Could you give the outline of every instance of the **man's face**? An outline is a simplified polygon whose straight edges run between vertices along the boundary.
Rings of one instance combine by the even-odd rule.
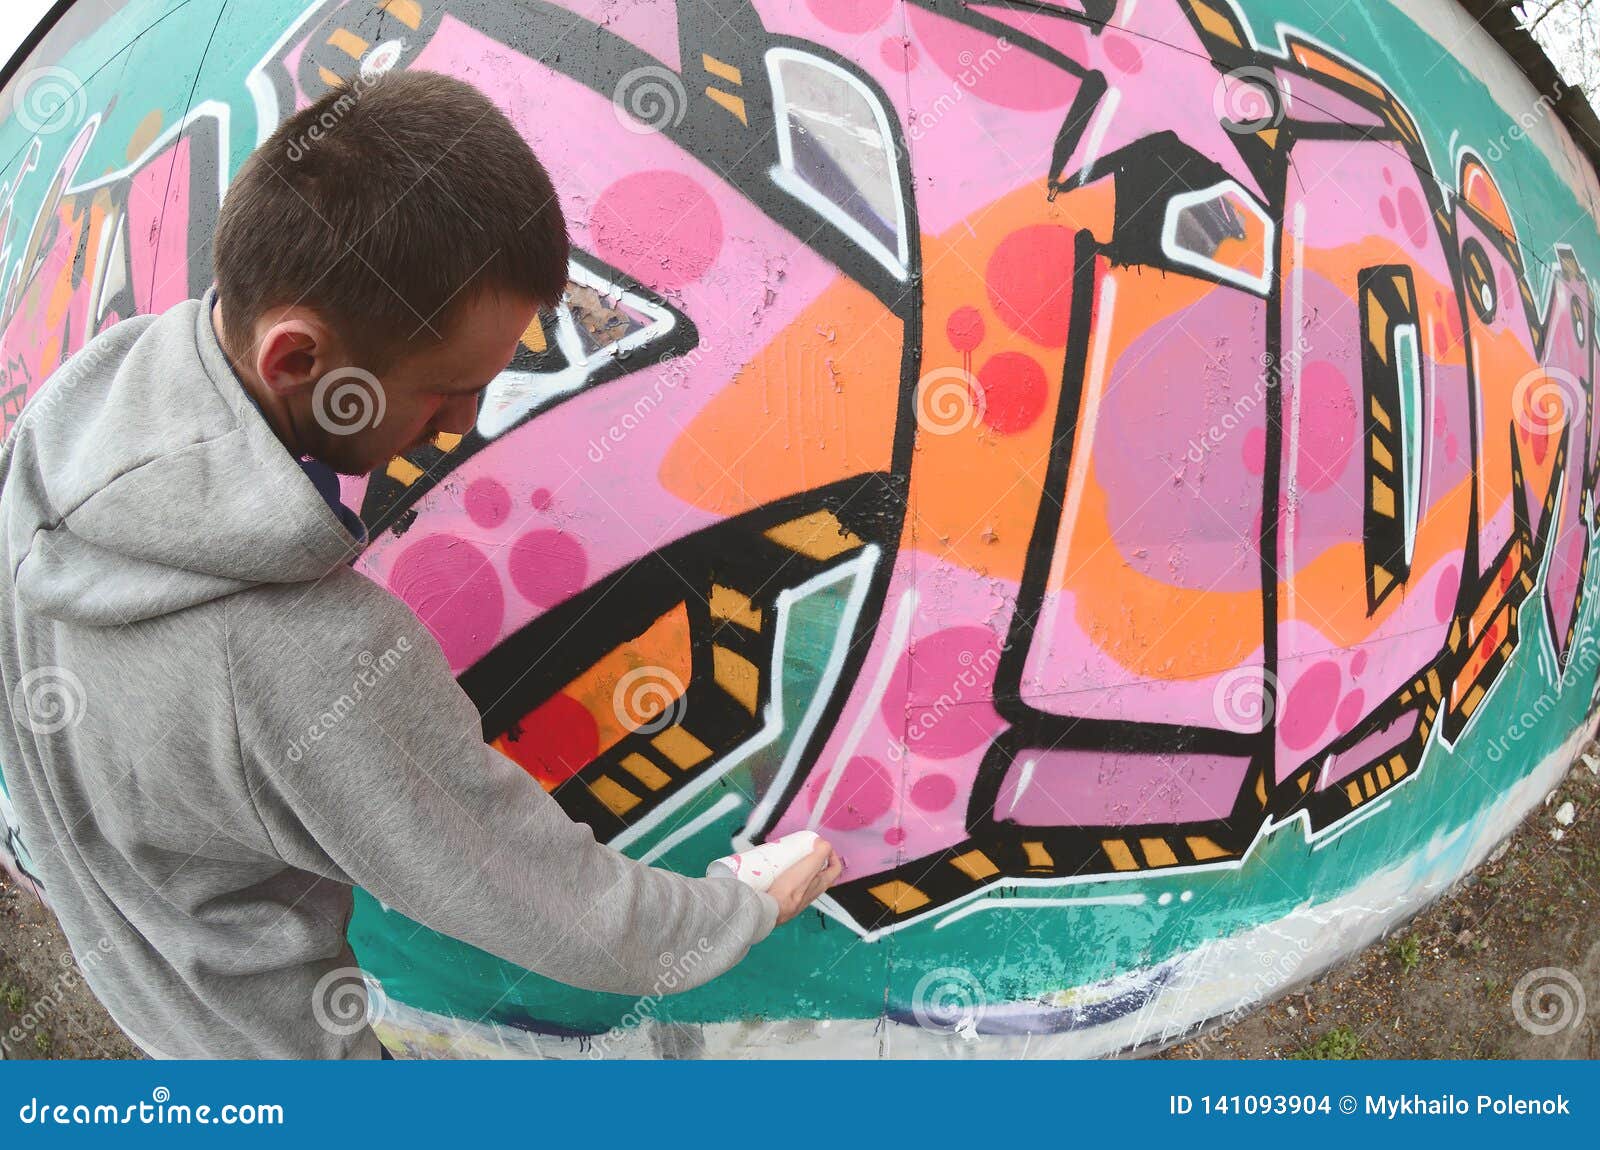
[[[440,341],[431,341],[376,373],[330,372],[322,386],[297,396],[304,409],[301,422],[307,453],[346,475],[364,475],[444,433],[465,434],[474,426],[481,391],[505,369],[515,353],[519,338],[536,316],[538,307],[529,299],[486,292],[464,304]]]

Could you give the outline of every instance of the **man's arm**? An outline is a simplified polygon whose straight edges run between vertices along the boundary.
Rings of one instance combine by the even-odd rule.
[[[286,863],[362,887],[408,917],[556,980],[587,989],[636,994],[662,992],[662,973],[679,967],[671,990],[686,990],[728,969],[773,928],[779,903],[731,879],[691,879],[638,863],[595,841],[591,828],[574,822],[526,772],[483,742],[478,711],[459,686],[435,640],[406,606],[364,577],[342,569],[315,586],[261,587],[232,597],[225,619],[245,784],[262,822]],[[686,966],[679,961],[693,951],[701,956]]]

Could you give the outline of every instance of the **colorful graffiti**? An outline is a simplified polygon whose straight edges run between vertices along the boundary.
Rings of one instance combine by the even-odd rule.
[[[122,160],[90,179],[111,113],[85,116],[47,175],[40,134],[24,141],[0,192],[7,423],[66,355],[116,319],[201,292],[224,175],[250,147],[228,129],[252,116],[260,139],[290,110],[374,71],[414,66],[471,78],[501,104],[555,175],[574,234],[569,288],[485,395],[477,426],[345,484],[374,540],[358,565],[426,621],[482,714],[485,736],[606,842],[686,870],[729,848],[812,826],[845,854],[847,873],[816,915],[751,957],[770,974],[838,959],[830,986],[772,993],[735,971],[687,1008],[688,1020],[893,1018],[931,1028],[926,980],[956,970],[987,1006],[984,1034],[1081,1031],[1140,1016],[1097,1046],[1133,1045],[1205,1020],[1204,1006],[1151,1011],[1189,954],[1390,875],[1441,836],[1467,836],[1430,879],[1451,878],[1522,812],[1512,799],[1587,712],[1596,669],[1589,567],[1600,451],[1593,413],[1595,228],[1570,180],[1522,133],[1519,166],[1544,172],[1559,223],[1530,218],[1525,182],[1440,130],[1441,106],[1419,106],[1295,6],[1204,0],[635,4],[492,0],[331,0],[250,33],[247,75],[197,73],[197,98],[172,128],[145,118]],[[525,1033],[601,1033],[615,1008],[503,969],[436,935],[419,958],[416,925],[368,904],[351,927],[356,949],[421,1031],[447,1016]],[[1550,693],[1542,750],[1488,779],[1467,761],[1477,730]],[[891,934],[915,988],[870,956]],[[1471,132],[1504,131],[1480,86]],[[1401,13],[1387,13],[1399,41],[1434,44]],[[1425,882],[1393,896],[1389,919],[1421,905]],[[1065,954],[1086,929],[1106,954]],[[1320,942],[1322,963],[1360,933]],[[1196,883],[1226,906],[1201,913]]]

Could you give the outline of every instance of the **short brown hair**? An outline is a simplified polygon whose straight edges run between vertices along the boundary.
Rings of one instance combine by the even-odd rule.
[[[439,336],[451,321],[455,308],[482,290],[521,295],[545,306],[559,300],[567,279],[568,240],[565,222],[550,178],[523,138],[489,98],[467,84],[442,74],[412,71],[354,80],[285,120],[242,166],[223,201],[214,243],[214,267],[230,350],[241,355],[251,346],[256,319],[269,308],[299,303],[322,314],[356,355],[381,368],[415,343]]]

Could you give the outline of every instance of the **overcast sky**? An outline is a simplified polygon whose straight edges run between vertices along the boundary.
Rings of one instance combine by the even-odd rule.
[[[1600,62],[1596,61],[1597,34],[1600,30],[1600,17],[1591,0],[1529,0],[1521,5],[1524,23],[1538,21],[1534,31],[1535,37],[1567,83],[1583,87],[1593,105],[1600,107]],[[1557,9],[1542,20],[1537,19],[1551,8]]]
[[[0,66],[6,62],[39,20],[52,5],[52,0],[0,0]]]

